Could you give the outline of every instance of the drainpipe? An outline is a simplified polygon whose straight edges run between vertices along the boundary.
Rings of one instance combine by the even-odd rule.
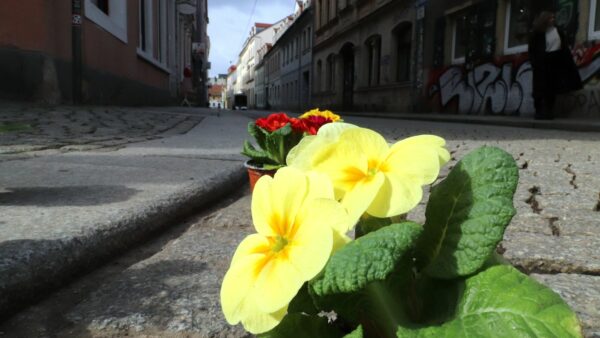
[[[72,75],[73,103],[78,104],[82,103],[82,23],[83,19],[82,14],[82,6],[83,8],[82,0],[72,0]]]

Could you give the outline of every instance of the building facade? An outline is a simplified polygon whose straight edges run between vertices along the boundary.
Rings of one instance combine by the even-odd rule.
[[[13,0],[0,2],[0,96],[10,99],[38,101],[53,104],[72,102],[78,97],[82,103],[111,104],[160,104],[173,102],[179,93],[184,67],[192,63],[192,37],[197,27],[207,21],[206,11],[206,0],[186,1],[148,0],[80,0],[51,2],[39,0],[24,2]],[[202,17],[198,18],[198,8],[203,8]],[[208,56],[208,47],[203,52]]]
[[[246,96],[248,107],[256,107],[257,96],[255,90],[255,85],[256,67],[262,60],[261,50],[263,50],[264,46],[272,44],[278,24],[255,23],[251,30],[249,35],[239,55],[239,61],[237,66],[238,74],[238,79],[240,82],[241,92]]]
[[[416,57],[420,50],[418,42],[424,38],[416,34],[417,15],[414,1],[390,0],[317,0],[312,2],[314,7],[314,42],[312,62],[313,75],[312,84],[312,104],[319,107],[340,110],[389,111],[411,111],[418,96],[418,77]]]
[[[277,48],[264,64],[273,65],[269,62],[271,57],[276,58],[276,68],[273,75],[277,74],[277,76],[270,76],[265,85],[272,89],[268,92],[277,98],[269,98],[269,102],[273,102],[271,108],[277,110],[286,110],[296,112],[300,112],[310,109],[311,99],[310,95],[311,89],[312,46],[313,16],[312,8],[309,2],[306,7],[302,7],[295,14],[294,20],[276,42]]]
[[[427,111],[468,114],[505,115],[531,117],[534,113],[532,94],[532,72],[527,51],[527,42],[534,18],[544,9],[552,6],[556,11],[556,24],[564,30],[584,84],[583,90],[559,96],[555,114],[563,117],[600,118],[600,83],[598,75],[600,60],[597,56],[600,49],[600,7],[597,0],[498,0],[466,1],[430,0],[427,4],[425,14],[427,24],[425,30],[428,42],[425,46],[425,64],[426,84],[422,93],[422,105]]]
[[[237,86],[237,65],[233,65],[228,68],[228,72],[227,74],[224,99],[225,103],[225,108],[230,109],[234,109],[234,96],[238,93]]]

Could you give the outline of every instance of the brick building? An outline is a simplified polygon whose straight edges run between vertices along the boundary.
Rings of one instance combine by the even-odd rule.
[[[0,2],[0,97],[12,99],[39,101],[50,103],[72,102],[74,93],[73,82],[77,83],[77,72],[73,56],[81,52],[81,94],[83,103],[120,104],[158,104],[172,102],[179,93],[184,67],[192,64],[193,42],[197,43],[196,54],[206,59],[208,52],[208,39],[205,28],[207,20],[206,0],[171,1],[163,0],[93,0],[53,1],[33,0],[27,1],[7,0]],[[206,61],[196,75],[196,80],[205,84]],[[81,6],[81,16],[72,16],[72,6]],[[72,30],[74,26],[81,31],[80,39],[73,37]]]

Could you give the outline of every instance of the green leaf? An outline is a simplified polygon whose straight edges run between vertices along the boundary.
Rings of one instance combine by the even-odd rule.
[[[432,189],[426,211],[426,221],[423,234],[417,246],[418,263],[425,273],[433,277],[448,279],[472,274],[482,267],[503,237],[504,231],[515,213],[513,205],[513,197],[518,181],[518,169],[511,155],[500,149],[491,147],[482,147],[465,156],[450,173],[446,179]]]
[[[345,338],[363,338],[363,331],[362,326],[359,326],[358,328],[351,333],[348,334],[343,337]]]
[[[263,151],[255,149],[253,145],[246,141],[245,140],[243,149],[241,154],[246,156],[250,158],[254,164],[263,164],[261,165],[269,164],[273,164],[274,162],[269,158],[268,154]]]
[[[266,137],[269,133],[257,126],[255,122],[250,122],[248,123],[248,127],[247,129],[249,134],[254,137],[260,149],[265,150],[266,150]]]
[[[464,289],[459,300],[454,317],[440,326],[432,326],[420,328],[410,328],[400,327],[397,332],[397,337],[543,337],[547,338],[582,337],[581,327],[574,313],[562,299],[556,293],[529,277],[521,273],[511,266],[502,265],[492,267],[464,281]]]
[[[349,243],[333,255],[321,274],[311,281],[310,286],[317,296],[323,296],[341,293],[350,293],[363,289],[368,283],[385,280],[404,256],[413,246],[422,229],[420,225],[410,222],[394,224],[366,235]]]
[[[292,126],[288,123],[283,127],[267,135],[265,143],[266,147],[266,152],[270,155],[268,156],[278,164],[285,165],[286,155],[287,157],[287,151],[285,145],[286,138],[292,133]]]
[[[266,333],[257,335],[260,338],[287,338],[291,337],[300,338],[339,338],[344,335],[335,326],[328,324],[327,319],[295,313],[286,315],[280,324],[272,330]]]

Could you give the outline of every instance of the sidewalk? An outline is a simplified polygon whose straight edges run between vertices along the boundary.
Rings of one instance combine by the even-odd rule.
[[[548,129],[583,132],[600,132],[600,120],[591,119],[557,118],[553,120],[536,120],[531,117],[507,116],[477,115],[444,114],[440,113],[422,113],[418,114],[414,113],[380,112],[340,112],[342,116],[370,117],[433,122],[445,122],[469,124],[512,127],[538,129]]]
[[[28,111],[19,115],[36,129],[16,136],[4,134],[0,139],[0,317],[10,314],[51,289],[71,280],[73,275],[93,268],[111,256],[143,240],[153,233],[170,225],[178,219],[200,209],[243,185],[246,180],[239,151],[246,134],[247,118],[231,114],[217,115],[216,111],[193,109],[171,113],[167,110],[124,109],[113,111],[95,109],[69,112],[68,107],[55,111]],[[75,132],[67,129],[80,124],[84,119],[90,128],[104,128],[102,133]],[[14,118],[14,111],[0,110],[0,120]],[[93,126],[93,114],[104,114]],[[142,139],[155,139],[147,142],[138,142]]]

